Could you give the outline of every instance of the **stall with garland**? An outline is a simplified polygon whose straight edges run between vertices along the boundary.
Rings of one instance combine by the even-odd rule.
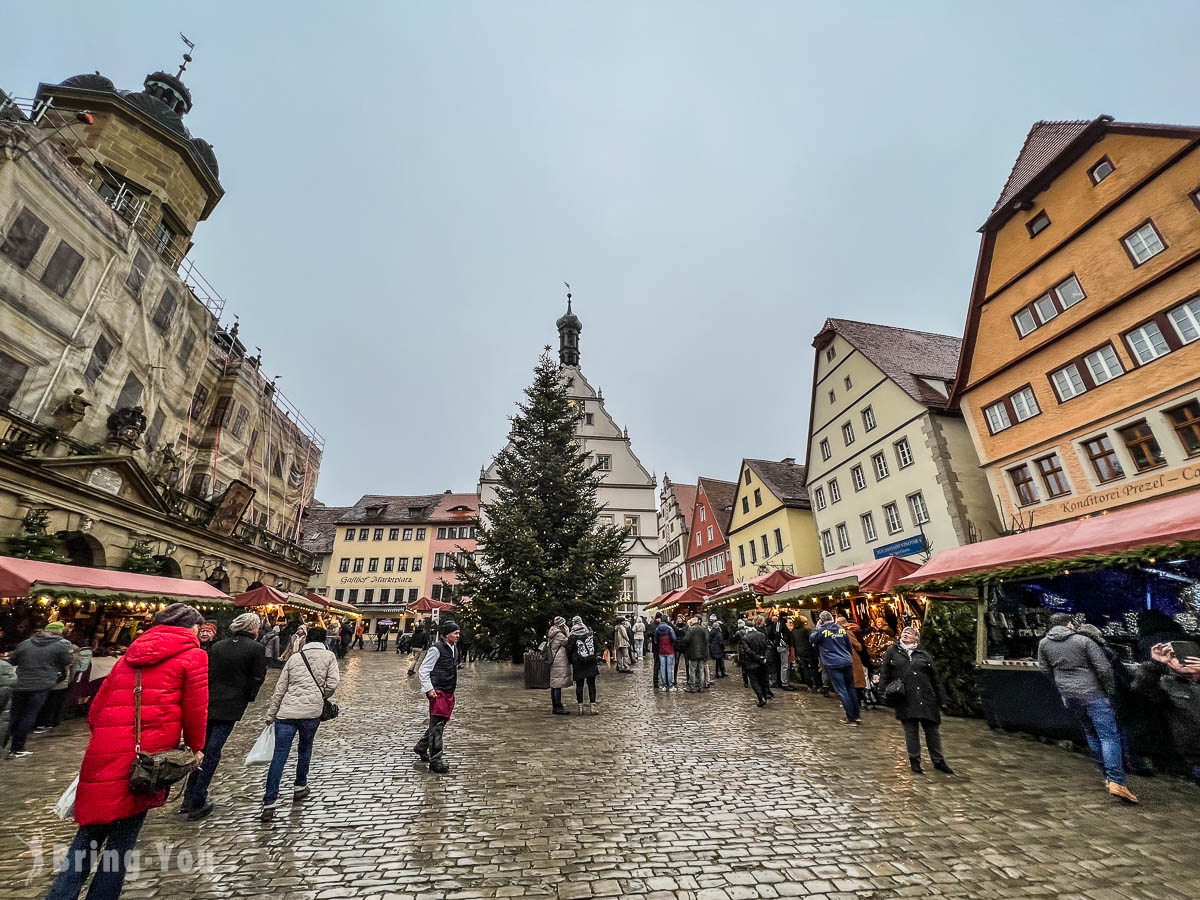
[[[782,570],[774,570],[745,581],[726,586],[715,592],[706,598],[702,607],[704,611],[725,612],[748,612],[764,609],[763,598],[773,595],[794,576]]]
[[[316,624],[319,618],[324,616],[328,609],[328,604],[323,598],[282,591],[264,585],[236,595],[232,602],[238,607],[252,610],[268,622],[281,624],[292,617],[299,616],[301,620],[309,624]]]
[[[783,584],[769,599],[772,610],[786,614],[829,609],[845,615],[865,631],[879,617],[886,621],[892,634],[897,634],[903,625],[923,621],[928,601],[924,595],[896,590],[897,581],[919,569],[919,564],[902,558],[890,556],[864,563],[826,572],[792,578]]]
[[[683,590],[670,591],[658,596],[646,606],[651,615],[661,613],[665,616],[673,617],[676,613],[689,616],[698,611],[709,597],[711,592],[698,584],[694,584]]]
[[[0,558],[0,649],[11,650],[19,642],[42,628],[50,621],[63,621],[68,638],[78,646],[101,652],[121,651],[144,629],[155,612],[171,603],[186,602],[207,613],[229,608],[231,603],[229,596],[206,582],[140,574],[5,557]]]
[[[1054,685],[1036,667],[1037,645],[1048,629],[1050,616],[1057,612],[1069,614],[1078,626],[1091,624],[1131,671],[1148,660],[1150,647],[1159,642],[1200,638],[1200,495],[1191,493],[944,551],[898,583],[901,590],[953,592],[976,600],[978,611],[975,669],[976,683],[989,725],[1057,737],[1077,737],[1079,731],[1064,709]],[[1138,721],[1145,708],[1135,709],[1129,737],[1144,748],[1161,737],[1161,731]]]

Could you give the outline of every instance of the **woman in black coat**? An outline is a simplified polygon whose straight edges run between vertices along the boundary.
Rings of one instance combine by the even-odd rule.
[[[944,693],[932,656],[919,645],[919,635],[913,628],[904,628],[899,640],[889,648],[885,655],[880,680],[886,702],[896,710],[896,717],[902,722],[912,771],[917,774],[923,774],[921,763],[920,727],[924,729],[926,743],[934,769],[947,774],[954,774],[943,756],[940,738],[941,707],[945,702]],[[903,685],[902,693],[892,685],[897,682]]]

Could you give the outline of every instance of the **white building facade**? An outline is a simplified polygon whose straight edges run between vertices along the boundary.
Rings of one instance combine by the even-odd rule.
[[[663,484],[660,492],[657,519],[659,542],[659,587],[661,593],[684,589],[689,584],[685,568],[690,536],[690,527],[697,495],[697,485],[676,484],[664,473]]]
[[[579,366],[579,335],[582,330],[581,321],[573,314],[568,294],[568,312],[556,322],[560,337],[560,369],[570,397],[581,409],[583,416],[578,432],[580,443],[600,465],[601,486],[599,490],[602,523],[628,528],[632,534],[624,549],[628,564],[618,605],[619,614],[640,613],[659,593],[659,540],[657,532],[656,481],[633,452],[628,431],[619,427],[606,408],[604,398],[586,379]],[[481,508],[495,500],[498,478],[494,458],[481,475],[479,486]]]
[[[961,412],[947,406],[961,343],[956,337],[830,318],[814,340],[815,356],[809,442],[807,484],[825,572],[891,555],[920,562],[928,553],[998,536],[1000,528],[993,501]]]

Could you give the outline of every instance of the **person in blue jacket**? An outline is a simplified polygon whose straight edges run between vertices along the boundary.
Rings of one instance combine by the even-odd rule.
[[[811,645],[816,646],[821,664],[827,674],[843,706],[845,717],[841,723],[857,726],[860,722],[860,710],[854,681],[853,658],[849,631],[835,623],[833,613],[827,610],[820,614],[817,627],[810,636]]]

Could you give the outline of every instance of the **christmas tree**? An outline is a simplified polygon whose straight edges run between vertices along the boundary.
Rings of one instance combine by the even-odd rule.
[[[623,553],[627,531],[599,524],[598,462],[592,462],[575,435],[582,413],[571,403],[560,369],[547,354],[542,355],[512,423],[509,445],[496,457],[498,483],[495,500],[483,505],[475,555],[460,554],[455,567],[461,583],[456,592],[469,599],[458,614],[478,631],[487,634],[516,662],[529,641],[540,639],[555,616],[580,616],[592,628],[607,626],[615,617],[615,607],[627,566]]]
[[[8,538],[6,543],[8,556],[25,559],[57,563],[68,563],[67,558],[58,552],[59,541],[57,537],[48,533],[47,529],[49,516],[48,511],[34,509],[29,511],[23,521],[22,534]]]
[[[158,575],[163,574],[163,562],[152,554],[149,544],[145,541],[136,541],[121,567],[122,571],[139,574]]]

